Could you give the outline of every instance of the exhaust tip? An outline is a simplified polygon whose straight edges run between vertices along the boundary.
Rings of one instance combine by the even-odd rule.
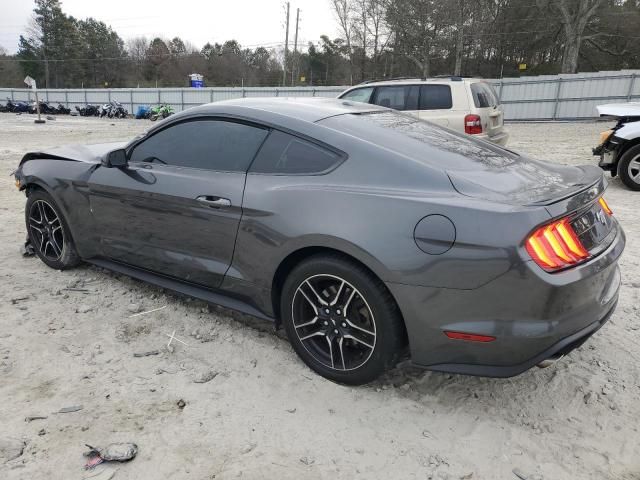
[[[549,358],[544,360],[537,364],[537,367],[542,369],[547,368],[554,364],[564,356],[565,355],[559,355],[561,356],[551,357]]]

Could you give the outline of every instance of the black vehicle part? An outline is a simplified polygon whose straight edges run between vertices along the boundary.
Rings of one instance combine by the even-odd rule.
[[[30,191],[25,208],[25,217],[28,236],[37,256],[49,267],[62,270],[77,266],[81,260],[77,253],[67,224],[53,198],[43,190],[36,189]]]
[[[360,385],[372,381],[387,369],[395,366],[403,351],[406,335],[401,314],[393,298],[382,282],[367,269],[349,261],[339,254],[329,255],[322,254],[308,258],[293,269],[284,284],[281,299],[281,318],[292,346],[301,358],[311,369],[335,382],[352,385]]]
[[[640,191],[640,144],[627,149],[618,162],[618,172],[624,184],[629,188],[636,191]]]

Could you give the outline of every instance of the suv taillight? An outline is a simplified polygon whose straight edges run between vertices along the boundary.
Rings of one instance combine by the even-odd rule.
[[[526,242],[526,249],[530,256],[540,267],[549,272],[554,271],[577,264],[589,258],[590,254],[582,244],[569,222],[568,217],[539,228],[534,233],[530,235]]]
[[[464,117],[465,133],[468,134],[481,134],[483,130],[482,129],[481,119],[480,116],[473,114],[469,114]]]

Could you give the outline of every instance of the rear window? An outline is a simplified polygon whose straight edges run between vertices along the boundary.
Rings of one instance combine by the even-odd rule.
[[[361,88],[350,91],[339,98],[358,102],[369,103],[372,93],[374,89],[373,87],[369,87],[365,88]]]
[[[452,98],[450,85],[422,85],[420,88],[420,97],[419,106],[420,110],[427,110],[450,109],[452,108]]]
[[[483,82],[479,82],[471,84],[471,90],[474,102],[476,108],[490,108],[496,107],[499,103],[497,96],[493,88],[490,84]]]
[[[419,87],[417,86],[405,85],[403,86],[389,86],[377,87],[375,93],[373,103],[380,106],[390,108],[397,110],[418,110],[418,97]]]
[[[344,159],[343,155],[316,144],[280,131],[273,131],[264,143],[250,169],[250,173],[256,173],[282,175],[310,175],[324,173],[340,164]]]

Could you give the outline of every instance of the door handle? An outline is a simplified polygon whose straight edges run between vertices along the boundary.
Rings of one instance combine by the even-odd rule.
[[[216,208],[229,207],[231,206],[231,202],[229,199],[216,196],[204,195],[196,198],[197,201],[210,207]]]

